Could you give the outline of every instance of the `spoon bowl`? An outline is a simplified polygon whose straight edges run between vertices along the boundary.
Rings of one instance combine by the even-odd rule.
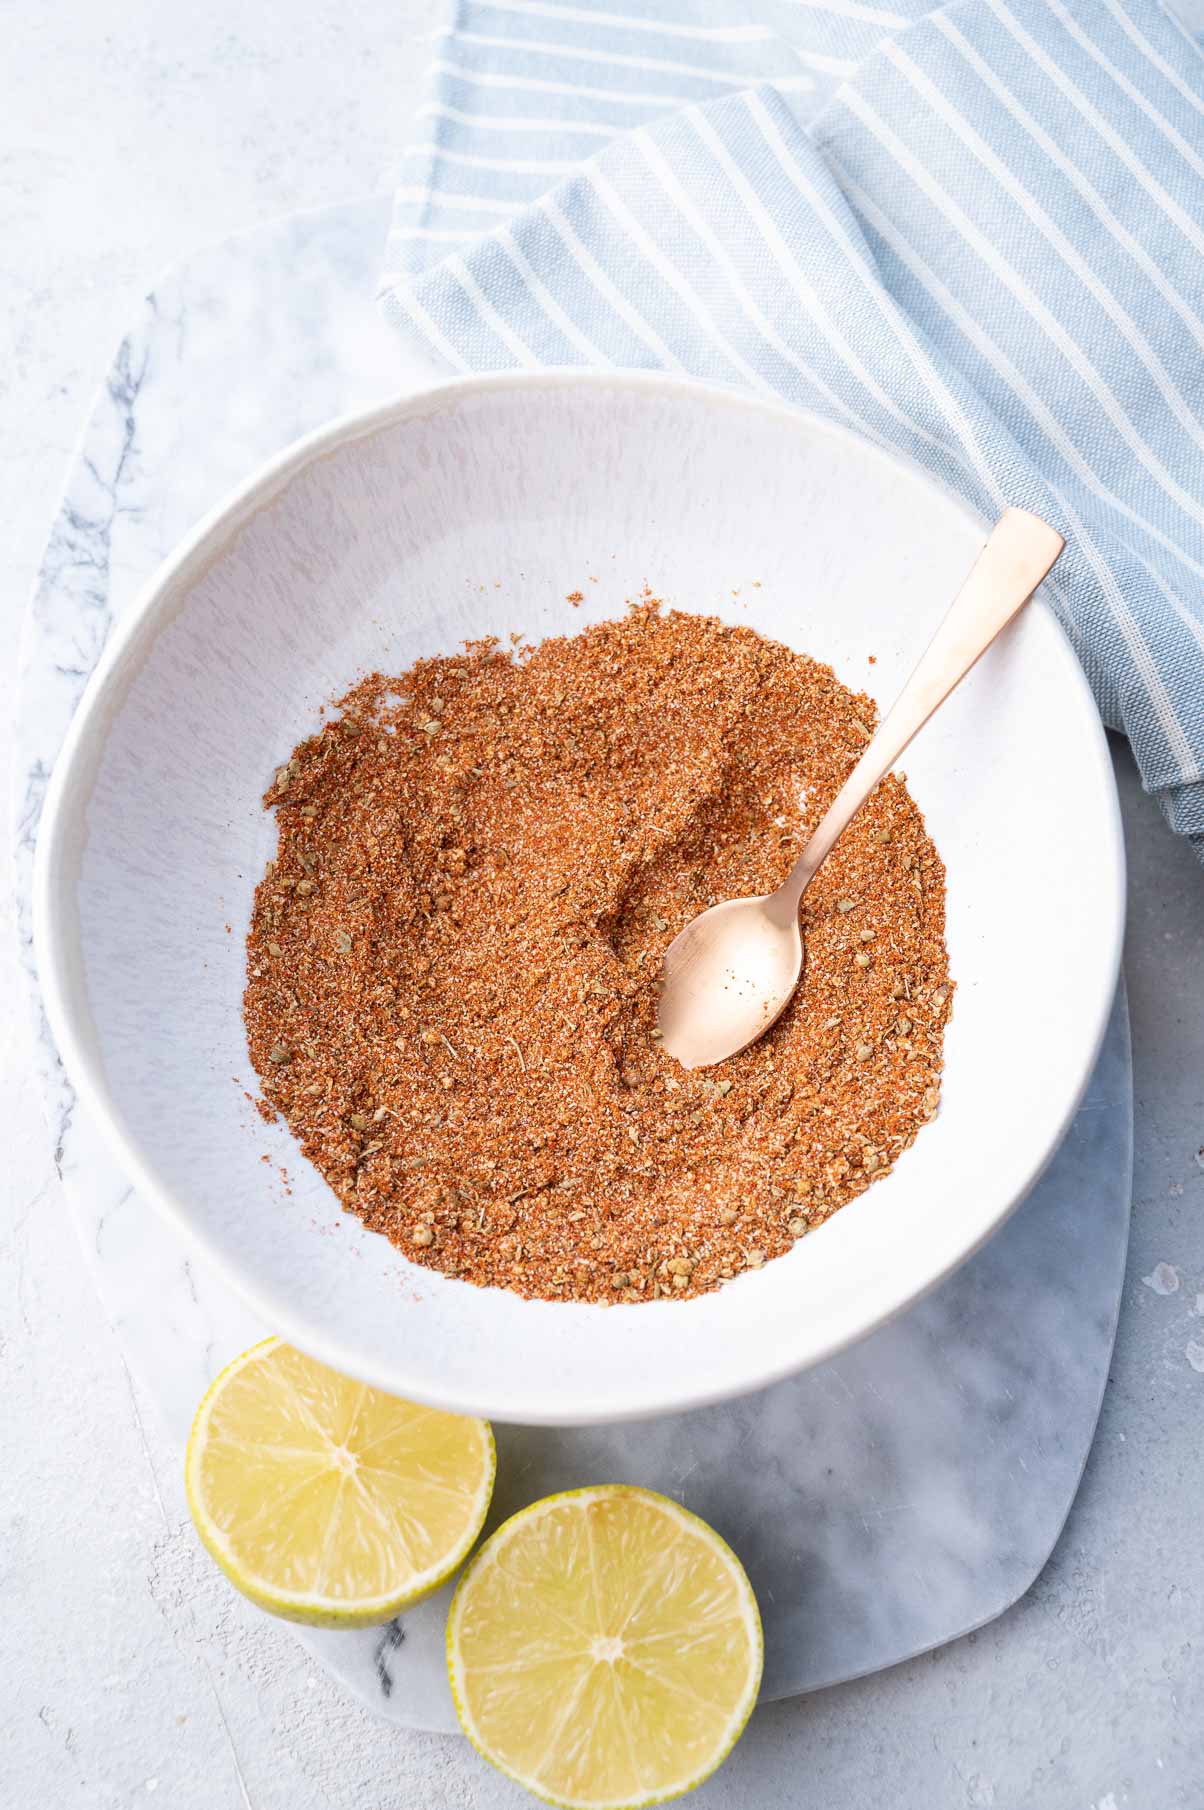
[[[690,921],[667,950],[658,1021],[665,1049],[687,1069],[712,1065],[750,1045],[769,1029],[788,1004],[802,972],[803,943],[796,909],[784,909],[781,893],[725,901]]]

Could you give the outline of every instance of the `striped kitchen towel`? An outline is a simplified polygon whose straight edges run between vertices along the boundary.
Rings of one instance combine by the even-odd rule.
[[[406,157],[381,293],[387,317],[454,371],[579,364],[668,369],[775,393],[911,456],[990,519],[1011,502],[1045,515],[1067,537],[1053,595],[1107,722],[1129,735],[1144,779],[1175,828],[1204,853],[1204,67],[1197,45],[1154,0],[958,0],[935,11],[914,0],[663,0],[643,11],[634,0],[459,0],[439,45],[419,143]]]

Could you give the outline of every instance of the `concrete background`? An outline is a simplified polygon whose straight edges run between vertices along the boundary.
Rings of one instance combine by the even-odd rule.
[[[1111,1384],[1084,1485],[1055,1556],[1028,1598],[987,1630],[883,1675],[759,1713],[727,1768],[693,1801],[703,1810],[775,1810],[775,1806],[1018,1806],[1057,1810],[1197,1810],[1204,1798],[1204,1685],[1199,1652],[1204,1600],[1204,876],[1142,795],[1126,751],[1117,750],[1132,877],[1127,962],[1136,1067],[1136,1166],[1131,1259]],[[485,1810],[527,1803],[454,1738],[399,1734],[380,1725],[318,1675],[289,1634],[241,1604],[198,1549],[186,1518],[176,1457],[132,1383],[91,1290],[63,1208],[32,1082],[6,906],[0,936],[0,1416],[0,1803],[8,1810],[166,1804],[177,1810]],[[439,7],[433,3],[211,0],[201,9],[155,0],[87,0],[71,10],[0,0],[0,526],[4,579],[0,595],[0,725],[11,721],[17,631],[65,466],[92,389],[150,278],[179,254],[280,213],[386,188],[412,112]],[[1204,0],[1179,7],[1195,30],[1204,30]]]

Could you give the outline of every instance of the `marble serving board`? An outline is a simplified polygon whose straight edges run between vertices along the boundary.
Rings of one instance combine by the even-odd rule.
[[[747,1563],[766,1622],[765,1698],[806,1691],[891,1664],[982,1624],[1016,1601],[1040,1571],[1064,1523],[1092,1440],[1112,1348],[1128,1236],[1132,1100],[1127,1014],[1121,993],[1087,1097],[1047,1175],[1007,1225],[973,1260],[907,1314],[835,1361],[739,1402],[633,1426],[564,1430],[499,1427],[495,1519],[548,1491],[598,1481],[642,1482],[678,1497],[718,1527]],[[72,463],[28,620],[18,741],[16,850],[23,956],[37,994],[28,917],[30,864],[44,787],[66,728],[112,623],[185,531],[263,459],[324,420],[425,380],[376,316],[371,295],[389,208],[385,199],[290,218],[199,253],[159,282],[108,372]],[[37,1054],[66,1195],[98,1289],[127,1358],[182,1444],[196,1403],[217,1368],[267,1329],[133,1191],[77,1101],[41,1020]],[[386,1718],[413,1727],[454,1728],[441,1655],[446,1592],[381,1631],[299,1635],[322,1663]]]

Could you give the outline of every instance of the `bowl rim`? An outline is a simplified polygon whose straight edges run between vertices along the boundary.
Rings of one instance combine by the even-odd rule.
[[[352,1342],[296,1315],[278,1290],[246,1279],[220,1239],[196,1222],[182,1193],[162,1179],[111,1102],[91,1036],[92,1015],[81,985],[81,936],[74,892],[61,882],[72,866],[73,834],[91,792],[88,746],[106,738],[105,708],[138,655],[138,644],[161,630],[185,588],[195,584],[249,521],[278,497],[298,473],[320,458],[422,413],[436,413],[467,396],[576,388],[659,394],[756,413],[795,429],[837,437],[921,480],[985,535],[989,522],[916,461],[810,410],[729,385],[656,372],[549,366],[538,370],[461,376],[412,385],[378,404],[339,415],[267,459],[203,516],[144,584],[116,622],[68,726],[48,783],[36,840],[32,885],[33,963],[52,1035],[66,1073],[128,1178],[252,1309],[281,1335],[317,1358],[387,1390],[445,1409],[531,1424],[571,1424],[559,1408],[541,1411],[537,1400],[497,1404],[454,1387],[434,1397],[429,1386],[406,1378],[404,1360],[386,1365],[355,1348]],[[1020,1184],[919,1282],[909,1277],[880,1292],[864,1319],[771,1363],[735,1369],[729,1386],[658,1388],[654,1375],[641,1402],[616,1405],[601,1394],[574,1402],[571,1425],[589,1425],[680,1412],[759,1390],[839,1354],[915,1304],[973,1256],[1029,1194],[1054,1157],[1080,1105],[1100,1053],[1119,979],[1125,919],[1126,871],[1122,819],[1105,731],[1081,665],[1061,624],[1039,592],[1035,598],[1066,647],[1068,682],[1084,704],[1096,766],[1103,780],[1105,859],[1112,883],[1095,901],[1107,948],[1088,1032],[1057,1129],[1045,1147],[1035,1150]]]

